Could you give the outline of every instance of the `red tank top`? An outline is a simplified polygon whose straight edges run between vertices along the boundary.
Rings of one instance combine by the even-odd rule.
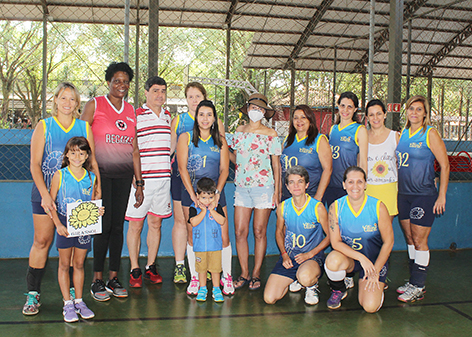
[[[95,111],[91,128],[94,136],[96,157],[99,167],[101,176],[109,178],[126,178],[133,174],[133,141],[136,134],[136,119],[134,109],[129,103],[123,101],[122,108],[118,111],[108,99],[106,96],[95,97]]]

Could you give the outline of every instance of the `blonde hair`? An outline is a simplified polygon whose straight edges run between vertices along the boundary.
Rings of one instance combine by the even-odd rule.
[[[79,118],[80,114],[79,112],[80,104],[80,95],[77,89],[72,83],[68,82],[61,82],[55,90],[53,104],[51,114],[53,116],[57,116],[58,112],[57,111],[57,106],[56,101],[55,101],[64,90],[69,89],[72,91],[75,97],[77,104],[72,114],[74,118]]]
[[[408,99],[406,103],[405,110],[408,111],[408,110],[412,104],[416,102],[420,102],[423,104],[426,115],[425,116],[422,127],[423,127],[423,131],[421,132],[425,132],[428,125],[431,125],[430,116],[430,105],[426,98],[423,96],[419,95],[415,95]],[[406,122],[405,129],[411,128],[411,124],[408,118],[406,118]]]

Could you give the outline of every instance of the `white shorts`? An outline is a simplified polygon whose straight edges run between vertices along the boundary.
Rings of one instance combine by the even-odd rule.
[[[132,185],[131,187],[125,219],[129,221],[140,221],[145,219],[146,215],[150,214],[162,218],[166,218],[172,215],[170,187],[170,178],[166,179],[153,179],[145,180],[144,197],[143,203],[139,208],[135,208],[134,205],[136,201],[135,196],[136,189]]]

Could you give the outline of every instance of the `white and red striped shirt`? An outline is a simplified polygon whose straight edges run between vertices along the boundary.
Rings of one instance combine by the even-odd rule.
[[[171,173],[170,159],[171,137],[171,116],[169,112],[162,108],[159,117],[145,104],[136,111],[137,119],[137,138],[140,154],[142,175],[143,179],[157,179],[166,178],[170,179]]]

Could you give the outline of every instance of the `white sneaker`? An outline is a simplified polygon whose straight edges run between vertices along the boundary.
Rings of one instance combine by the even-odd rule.
[[[415,286],[416,285],[409,284],[409,286],[405,291],[405,292],[397,297],[398,300],[408,303],[409,302],[413,302],[424,299],[424,291],[423,293],[424,288]]]
[[[354,282],[353,277],[345,277],[344,280],[344,282],[347,290],[348,289],[354,288]]]
[[[222,277],[220,281],[220,282],[223,287],[223,291],[222,289],[223,294],[227,295],[231,295],[234,294],[235,291],[233,283],[232,276],[228,274],[226,277]]]
[[[289,289],[290,292],[298,292],[304,287],[296,280],[290,284]]]
[[[410,284],[408,280],[405,284],[397,288],[396,291],[397,293],[401,294],[405,293],[405,292],[410,286]]]
[[[187,294],[190,295],[196,295],[198,294],[199,286],[199,281],[194,275],[191,280],[187,289]]]
[[[319,301],[319,297],[318,292],[319,292],[318,288],[318,284],[316,284],[310,287],[306,287],[305,302],[306,304],[313,305],[317,304]]]

